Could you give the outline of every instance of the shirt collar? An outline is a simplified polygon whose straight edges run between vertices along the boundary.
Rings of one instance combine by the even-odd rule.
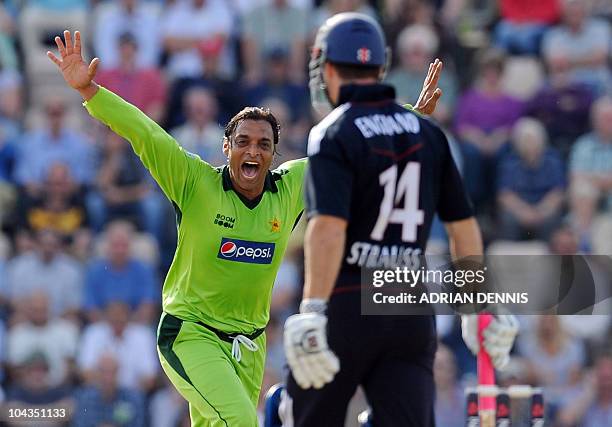
[[[377,83],[373,84],[361,85],[353,84],[341,85],[338,105],[340,105],[348,102],[357,103],[364,103],[393,102],[396,95],[394,87],[384,84]]]

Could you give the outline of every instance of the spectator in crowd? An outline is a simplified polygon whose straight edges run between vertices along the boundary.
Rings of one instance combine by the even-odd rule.
[[[510,240],[518,240],[526,237],[547,240],[550,234],[559,225],[564,194],[565,181],[563,164],[557,151],[547,145],[546,131],[540,122],[529,118],[522,118],[515,124],[512,137],[513,151],[506,152],[500,160],[497,178],[499,211],[501,222],[501,237]]]
[[[376,19],[376,12],[373,7],[369,5],[367,0],[323,0],[320,5],[313,13],[311,21],[311,25],[309,31],[314,34],[319,27],[330,17],[338,13],[349,12],[354,12],[363,13]]]
[[[582,417],[584,427],[606,427],[612,418],[612,354],[608,353],[600,355],[595,364],[595,392],[593,400],[590,406]]]
[[[138,158],[130,148],[128,143],[112,131],[106,131],[106,140],[100,166],[98,170],[96,182],[97,186],[96,190],[89,193],[87,199],[87,205],[93,227],[98,233],[110,221],[120,218],[129,219],[140,227],[159,239],[162,219],[161,207],[162,201],[161,193],[157,190],[148,173]]]
[[[305,80],[305,61],[306,41],[308,30],[308,13],[304,10],[290,5],[288,0],[273,0],[267,4],[255,8],[243,16],[242,50],[245,73],[245,78],[248,84],[257,84],[263,79],[264,73],[265,52],[269,52],[275,49],[281,49],[289,53],[289,74],[292,81],[298,84],[303,84]]]
[[[221,142],[223,138],[223,130],[215,120],[217,113],[217,102],[213,94],[207,89],[200,87],[194,87],[187,92],[185,98],[185,109],[187,118],[187,122],[171,131],[171,135],[175,138],[184,149],[199,156],[205,161],[215,166],[220,166],[226,162],[226,158],[223,153]]]
[[[435,414],[436,424],[445,427],[460,427],[464,425],[465,403],[465,394],[463,388],[457,381],[457,373],[455,357],[448,347],[439,343],[434,362],[434,377],[436,388],[436,402],[434,410]]]
[[[80,265],[72,258],[64,253],[62,249],[60,236],[52,230],[41,230],[37,235],[35,251],[22,254],[10,260],[7,265],[5,295],[18,306],[18,302],[25,296],[29,295],[36,291],[43,291],[49,298],[51,319],[62,315],[73,319],[79,311],[81,306],[82,286],[82,271]],[[15,314],[19,317],[19,309]]]
[[[525,114],[537,119],[543,123],[547,130],[551,143],[563,153],[566,159],[571,146],[577,138],[587,132],[589,128],[589,111],[594,98],[593,93],[586,84],[571,81],[567,73],[552,69],[550,69],[547,80],[542,87],[538,90],[527,104]]]
[[[22,85],[22,76],[15,71],[9,70],[4,70],[0,69],[0,117],[3,123],[2,127],[9,125],[15,129],[19,129],[22,117],[23,102],[24,104]]]
[[[429,64],[433,62],[439,46],[439,39],[433,27],[420,24],[416,24],[405,28],[398,37],[396,53],[399,57],[400,65],[389,73],[388,83],[395,87],[398,99],[402,102],[412,102],[419,97],[422,87],[420,83],[420,76],[427,74]],[[457,84],[453,76],[453,71],[445,64],[446,70],[442,73],[438,82],[438,86],[442,90],[443,96],[436,106],[434,116],[439,122],[447,124],[454,109],[457,93]]]
[[[50,381],[50,365],[43,353],[35,352],[28,356],[19,367],[16,373],[14,382],[7,388],[6,399],[6,408],[12,408],[16,410],[25,410],[27,414],[29,409],[48,410],[53,411],[58,409],[58,416],[45,422],[37,420],[36,425],[42,427],[61,426],[70,419],[74,405],[71,388],[67,386],[51,386]],[[16,417],[12,419],[5,416],[4,420],[11,426],[23,425],[23,417]]]
[[[216,120],[219,123],[227,123],[236,113],[242,109],[245,104],[244,97],[244,90],[240,82],[241,81],[229,79],[221,75],[218,70],[219,56],[213,52],[206,55],[203,61],[203,71],[200,75],[193,77],[186,77],[177,79],[172,86],[168,103],[166,122],[166,126],[171,129],[180,126],[186,121],[185,102],[186,95],[191,89],[198,88],[203,88],[209,90],[214,96],[218,105]]]
[[[53,230],[67,243],[72,243],[75,239],[77,233],[87,233],[87,216],[82,193],[70,175],[70,171],[66,165],[59,163],[52,165],[38,195],[33,197],[25,195],[20,198],[17,210],[17,223],[19,228],[35,233],[47,229]]]
[[[134,34],[125,32],[119,38],[119,44],[118,48],[119,60],[116,66],[100,71],[97,76],[97,83],[111,90],[136,106],[156,122],[160,121],[163,117],[166,98],[166,84],[162,74],[157,68],[146,68],[137,63],[139,46]]]
[[[591,0],[591,9],[594,15],[606,19],[610,22],[612,19],[612,4],[607,0]]]
[[[551,254],[562,255],[576,255],[579,251],[579,243],[578,238],[572,226],[568,224],[562,224],[555,230],[551,234],[549,241],[549,251]]]
[[[282,99],[291,108],[291,120],[295,122],[308,119],[310,110],[308,88],[304,85],[291,82],[288,58],[288,52],[279,48],[277,48],[266,53],[266,61],[264,65],[265,72],[265,76],[263,81],[247,90],[246,95],[247,103],[251,105],[260,105],[267,98],[273,97]]]
[[[75,410],[71,426],[76,427],[109,426],[118,427],[144,427],[146,418],[143,394],[137,390],[121,386],[119,379],[121,372],[118,360],[111,355],[103,353],[96,361],[91,383],[76,393]]]
[[[105,354],[112,354],[116,359],[118,366],[118,377],[117,381],[120,387],[148,392],[154,388],[159,367],[159,363],[156,352],[156,340],[153,330],[148,326],[130,322],[130,308],[126,303],[116,301],[108,303],[105,309],[103,320],[92,324],[85,328],[79,348],[77,363],[83,377],[88,384],[95,384],[98,360]]]
[[[388,0],[383,3],[382,13],[383,21],[383,29],[386,34],[386,38],[388,46],[396,46],[398,42],[399,34],[412,25],[423,25],[430,27],[435,24],[436,8],[440,3],[433,3],[428,0]],[[469,5],[467,0],[458,0],[464,3],[454,9],[466,9]],[[450,15],[456,15],[453,17],[448,17],[448,20],[457,19],[458,10],[457,12],[450,12]],[[450,2],[455,0],[448,0],[444,2],[445,7]],[[396,51],[390,60],[395,61]]]
[[[105,234],[107,242],[107,255],[103,258],[92,261],[87,270],[85,285],[85,300],[84,307],[90,321],[97,322],[102,320],[104,308],[115,302],[120,302],[128,306],[131,314],[131,321],[149,325],[153,323],[157,314],[158,295],[160,290],[156,276],[151,266],[133,257],[131,247],[134,236],[133,229],[129,223],[122,221],[110,223]]]
[[[151,427],[161,427],[178,426],[184,412],[188,410],[188,405],[185,399],[179,393],[166,376],[163,376],[163,387],[154,393],[150,400],[149,411],[149,418],[151,423]]]
[[[282,317],[277,314],[271,314],[270,319],[266,327],[266,366],[267,368],[280,374],[286,364],[286,359],[283,347],[283,333],[282,326],[288,314],[284,312],[285,317]]]
[[[582,368],[585,363],[585,351],[583,342],[570,335],[562,326],[559,316],[549,315],[544,315],[530,320],[536,323],[531,327],[522,328],[524,332],[517,342],[519,353],[524,357],[529,365],[532,383],[543,386],[547,401],[554,408],[558,408],[568,403],[577,396],[581,379]]]
[[[13,172],[15,161],[17,148],[16,141],[18,137],[18,129],[12,122],[3,118],[0,114],[0,227],[11,211],[14,205],[15,199],[15,192],[12,183]]]
[[[612,77],[608,64],[611,46],[612,34],[609,22],[590,17],[587,0],[563,0],[563,23],[550,30],[544,37],[542,49],[544,58],[549,68],[556,71],[568,73],[572,81],[588,84],[596,93],[601,93],[610,87]]]
[[[533,55],[538,55],[542,37],[550,26],[556,24],[560,16],[560,0],[542,0],[535,2],[528,0],[500,0],[501,19],[495,30],[495,41],[497,46],[511,54],[518,55],[524,54]]]
[[[13,38],[15,30],[15,26],[12,18],[6,9],[4,4],[0,4],[0,70],[6,70],[17,71],[18,65],[16,52],[14,46],[14,42]]]
[[[50,168],[56,163],[64,163],[69,169],[71,175],[78,185],[86,185],[92,182],[94,169],[92,148],[86,136],[67,129],[64,121],[66,110],[66,99],[56,96],[45,99],[44,108],[47,124],[44,128],[34,130],[24,135],[19,148],[16,167],[16,182],[23,186],[28,195],[34,197],[39,195],[42,189],[42,184]]]
[[[493,188],[497,158],[509,139],[511,129],[523,112],[523,103],[504,92],[501,81],[505,62],[504,56],[498,51],[490,50],[482,53],[477,62],[477,78],[472,87],[459,98],[455,126],[457,135],[463,143],[463,151],[465,162],[465,175],[466,185],[475,203],[479,204],[488,199],[493,192]]]
[[[194,77],[202,74],[203,69],[202,65],[203,57],[214,53],[215,57],[224,51],[220,58],[222,63],[218,72],[231,72],[231,66],[227,45],[232,28],[232,17],[227,3],[222,0],[179,0],[169,5],[165,12],[161,27],[164,47],[169,56],[168,60],[167,71],[173,78],[184,77]]]
[[[71,383],[73,375],[72,371],[79,338],[79,330],[74,323],[58,318],[51,318],[49,312],[49,300],[46,294],[38,291],[25,298],[23,305],[25,317],[23,322],[18,323],[9,330],[8,337],[8,361],[11,366],[16,367],[22,366],[31,355],[38,352],[42,354],[48,364],[48,384],[53,387]]]
[[[129,32],[132,38],[134,47],[134,67],[141,69],[151,69],[158,65],[160,50],[159,18],[160,6],[157,2],[151,2],[140,0],[121,0],[110,2],[102,2],[97,4],[94,14],[96,21],[94,25],[94,36],[93,43],[96,54],[101,60],[101,66],[105,69],[115,69],[122,68],[124,53],[121,39]]]
[[[598,214],[600,204],[603,204],[605,211],[609,213],[612,208],[612,97],[602,97],[593,104],[591,111],[593,130],[594,131],[579,138],[571,151],[569,168],[570,172],[570,204],[571,212],[582,242],[587,245],[590,240],[589,231],[594,216]]]
[[[289,105],[281,99],[276,97],[271,97],[263,100],[260,104],[262,107],[270,109],[276,118],[282,130],[282,152],[278,152],[275,161],[278,165],[286,161],[294,159],[301,158],[306,156],[306,144],[310,127],[309,126],[309,121],[303,119],[295,122],[291,120],[291,111]]]

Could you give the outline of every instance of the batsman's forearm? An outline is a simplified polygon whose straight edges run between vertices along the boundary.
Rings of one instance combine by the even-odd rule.
[[[466,219],[445,224],[449,238],[450,251],[453,259],[459,259],[470,256],[483,256],[483,244],[480,229],[477,222],[474,217]]]
[[[341,266],[346,236],[346,222],[338,218],[323,216],[318,216],[310,221],[307,228],[305,240],[305,282],[303,298],[312,298],[328,300],[331,294]]]

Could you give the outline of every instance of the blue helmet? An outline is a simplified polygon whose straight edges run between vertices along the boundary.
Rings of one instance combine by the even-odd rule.
[[[337,14],[329,18],[318,30],[313,48],[309,65],[310,80],[309,84],[312,104],[316,110],[323,113],[329,112],[332,106],[327,91],[323,76],[323,65],[327,62],[335,64],[350,65],[360,67],[381,68],[380,79],[384,78],[390,57],[390,51],[386,46],[384,34],[378,22],[369,16],[359,13],[349,12]]]

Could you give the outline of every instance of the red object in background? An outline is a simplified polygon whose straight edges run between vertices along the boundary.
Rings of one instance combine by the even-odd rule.
[[[212,38],[201,41],[198,46],[198,50],[203,57],[213,57],[218,56],[221,52],[224,46],[224,37],[219,35]]]
[[[477,365],[478,385],[495,385],[495,374],[493,365],[490,357],[484,348],[483,343],[483,338],[482,333],[493,319],[493,315],[489,314],[478,314],[478,338],[480,346],[479,352],[477,356]],[[479,396],[479,411],[495,411],[496,401],[494,396]]]
[[[551,24],[555,23],[560,19],[560,0],[501,0],[500,8],[503,19],[515,23],[532,23]]]

